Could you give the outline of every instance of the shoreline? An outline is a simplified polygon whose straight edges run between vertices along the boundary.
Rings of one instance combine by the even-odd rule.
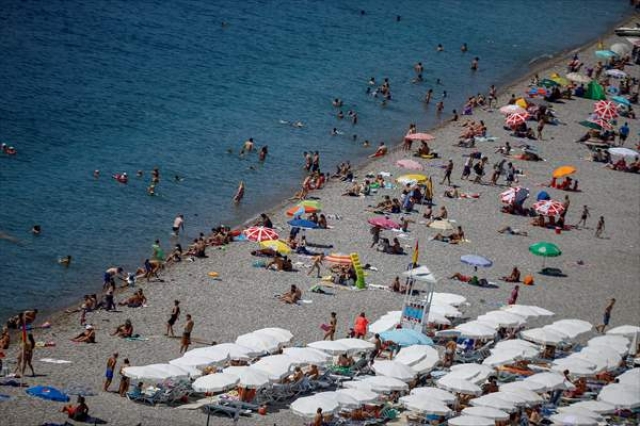
[[[640,13],[631,10],[628,16],[622,18],[599,35],[591,38],[588,42],[554,53],[552,57],[531,63],[531,61],[526,63],[527,71],[517,78],[509,80],[501,87],[499,80],[496,85],[498,97],[504,96],[514,88],[531,79],[536,73],[540,73],[544,70],[557,66],[566,59],[567,55],[574,53],[580,53],[592,48],[603,39],[613,34],[615,29],[621,26],[627,26],[635,20],[640,18]],[[80,293],[76,303],[51,309],[38,309],[42,322],[66,321],[68,315],[65,310],[76,308],[81,301]],[[278,212],[297,203],[288,197],[262,211],[271,217]],[[383,160],[386,158],[372,158],[364,157],[361,162],[351,165],[355,176],[364,172],[366,168],[375,163]],[[445,113],[439,123],[422,131],[432,133],[452,124],[449,119],[453,115]],[[241,229],[252,225],[259,218],[259,213],[249,216],[238,224],[228,225],[232,229]],[[400,152],[403,140],[403,136],[396,141],[390,141],[387,157],[392,154]],[[98,283],[92,291],[101,294],[103,288]],[[129,289],[128,287],[121,288],[117,287],[116,295],[121,294]],[[328,180],[325,184],[323,190],[328,186],[339,182]],[[216,247],[208,247],[209,251]],[[311,192],[310,194],[318,194],[318,192]],[[163,273],[167,272],[166,268]]]

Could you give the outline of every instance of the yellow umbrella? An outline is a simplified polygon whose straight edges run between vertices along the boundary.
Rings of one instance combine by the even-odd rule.
[[[552,176],[555,178],[561,178],[572,174],[576,172],[577,170],[574,166],[566,165],[565,166],[561,166],[554,170]]]
[[[527,109],[528,105],[526,100],[524,98],[520,98],[516,100],[515,104],[525,109]]]
[[[427,180],[427,176],[422,174],[408,174],[400,176],[396,180],[397,182],[403,184],[414,182],[421,183],[425,182]]]
[[[553,82],[554,81],[562,86],[566,86],[570,84],[569,80],[565,79],[567,78],[562,77],[557,73],[553,73],[550,78]]]
[[[261,241],[259,245],[263,248],[270,248],[276,251],[281,254],[285,255],[290,253],[291,252],[291,248],[283,241],[279,240],[271,240],[267,241]]]

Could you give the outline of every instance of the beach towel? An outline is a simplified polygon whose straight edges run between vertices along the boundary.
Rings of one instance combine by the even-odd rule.
[[[146,338],[139,335],[134,335],[136,336],[126,337],[125,336],[124,340],[129,341],[148,341],[149,339],[150,338]]]
[[[42,362],[54,364],[69,364],[73,362],[71,361],[59,359],[49,358],[43,358],[38,361]]]

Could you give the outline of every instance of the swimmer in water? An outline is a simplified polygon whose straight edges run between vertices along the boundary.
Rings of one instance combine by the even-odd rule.
[[[125,173],[113,175],[113,178],[117,180],[120,183],[127,184],[128,182],[128,176],[126,172],[123,172]]]
[[[155,190],[155,184],[153,183],[151,183],[147,189],[147,194],[150,196],[154,196],[156,195]]]
[[[340,110],[337,115],[338,120],[339,119],[343,119],[344,118],[344,114],[343,114],[342,110]]]
[[[376,85],[376,81],[374,77],[371,77],[368,83],[370,86],[374,86]]]
[[[233,149],[231,148],[229,148],[225,151],[229,154],[232,154],[233,153]]]
[[[337,108],[344,106],[343,105],[343,101],[336,97],[332,103],[332,105]]]
[[[30,232],[35,235],[39,235],[41,232],[41,226],[36,224],[36,225],[33,226]]]
[[[436,109],[437,107],[437,114],[439,114],[443,111],[444,107],[444,105],[443,101],[439,101],[437,104]]]
[[[471,67],[471,69],[472,71],[476,71],[478,69],[479,57],[475,57],[472,62]]]
[[[100,176],[100,171],[97,169],[95,169],[93,173],[93,177],[96,179],[98,179]]]
[[[138,170],[136,174],[137,179],[138,178],[142,178],[143,176],[143,170]]]
[[[66,266],[64,267],[68,267],[71,263],[72,258],[71,255],[68,255],[64,257],[59,259],[58,262],[60,264]]]
[[[419,62],[415,64],[413,68],[414,68],[414,72],[418,75],[423,74],[421,73],[425,70],[424,69],[422,62]]]
[[[339,134],[337,128],[333,128],[331,132],[331,136],[337,136]]]
[[[433,93],[433,89],[429,89],[426,94],[425,97],[425,103],[429,104],[432,98]]]
[[[298,128],[302,128],[304,127],[304,123],[300,121],[296,121],[296,122],[292,124],[292,126]]]
[[[352,137],[352,139],[355,143],[357,140],[358,136],[357,134],[353,134]]]
[[[253,138],[249,138],[248,140],[244,142],[243,146],[240,152],[240,155],[243,156],[245,152],[250,152],[254,150],[255,144]]]
[[[184,179],[184,178],[179,176],[179,175],[176,174],[174,177],[174,182],[178,183],[183,181]]]
[[[365,140],[363,144],[363,147],[368,147],[370,146],[370,142],[367,140]]]
[[[448,98],[447,97],[447,92],[448,91],[444,90],[442,95],[442,99]]]
[[[7,155],[15,155],[17,154],[17,150],[12,146],[7,146],[7,144],[6,143],[2,143],[1,148],[3,153]]]
[[[266,145],[262,147],[259,152],[259,161],[263,162],[266,158],[268,153],[268,145],[267,147]]]
[[[160,176],[159,169],[160,168],[156,167],[152,170],[151,174],[152,176],[152,183],[156,184],[160,182]]]
[[[437,52],[443,52],[444,50],[443,46],[441,45],[443,44],[438,44],[437,49],[436,47]]]
[[[234,197],[234,201],[235,203],[239,203],[242,199],[244,197],[245,187],[244,182],[242,181],[240,181],[237,191]]]
[[[462,51],[460,52],[464,52],[463,53],[468,51],[468,48],[466,43],[463,43],[460,50]]]
[[[396,17],[396,22],[400,22],[401,21],[401,17],[402,16],[398,15]]]

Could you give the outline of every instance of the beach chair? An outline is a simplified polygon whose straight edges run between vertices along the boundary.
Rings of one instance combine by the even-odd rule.
[[[469,352],[457,352],[454,359],[455,362],[466,363],[476,362],[480,362],[491,355],[490,350],[494,342],[491,340],[478,349],[473,350]]]
[[[204,412],[210,414],[216,414],[218,413],[223,414],[231,418],[237,418],[241,415],[251,415],[252,411],[224,404],[211,404],[203,407]]]

